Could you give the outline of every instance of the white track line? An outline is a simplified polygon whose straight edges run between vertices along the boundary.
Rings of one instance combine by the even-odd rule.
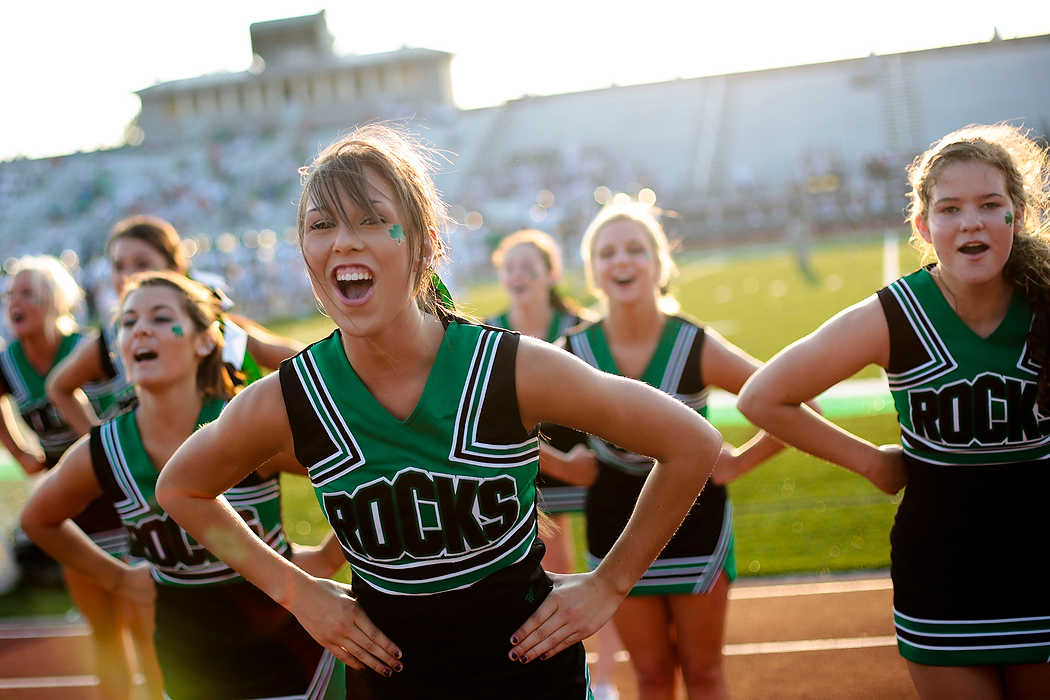
[[[884,636],[799,640],[775,642],[727,644],[723,648],[723,655],[728,656],[749,656],[797,652],[830,651],[896,646],[897,642],[896,636]],[[614,655],[615,662],[622,663],[630,660],[629,652],[620,649]],[[596,652],[587,652],[587,662],[592,664],[598,661],[600,655]]]
[[[763,585],[747,585],[730,587],[729,598],[735,600],[774,598],[813,595],[837,594],[870,591],[892,590],[892,583],[889,578],[833,581],[810,583]]]
[[[879,647],[896,646],[897,642],[896,635],[884,636],[823,639],[753,643],[728,644],[724,646],[723,653],[727,656],[741,656],[785,653],[790,652],[825,651]]]
[[[0,640],[17,639],[34,639],[41,638],[85,636],[89,633],[87,626],[80,623],[75,624],[58,625],[40,624],[36,625],[30,624],[21,624],[17,626],[11,626],[0,624]]]
[[[20,678],[0,678],[0,690],[12,690],[77,687],[90,687],[98,685],[99,681],[95,675],[70,675],[65,676],[30,677]]]

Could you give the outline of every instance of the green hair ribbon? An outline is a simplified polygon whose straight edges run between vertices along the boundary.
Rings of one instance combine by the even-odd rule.
[[[440,278],[437,273],[431,270],[431,282],[436,299],[442,307],[450,311],[455,311],[455,304],[450,292],[447,287]]]

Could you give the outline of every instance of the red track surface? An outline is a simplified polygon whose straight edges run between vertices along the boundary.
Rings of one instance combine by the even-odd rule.
[[[887,578],[773,584],[739,584],[732,589],[726,632],[726,665],[731,696],[735,698],[777,699],[812,698],[917,698],[903,660],[897,655],[891,619],[891,592]],[[91,673],[90,652],[83,626],[34,620],[0,622],[0,699],[21,698],[28,700],[85,700],[98,698]],[[618,657],[616,679],[623,700],[638,700],[629,663],[622,651]]]

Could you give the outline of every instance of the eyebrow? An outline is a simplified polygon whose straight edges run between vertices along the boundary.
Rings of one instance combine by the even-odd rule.
[[[328,207],[316,207],[316,206],[308,209],[306,213],[308,214],[318,212],[328,213]],[[373,205],[380,205],[388,203],[382,200],[370,199],[369,203]]]
[[[984,199],[992,197],[1005,197],[1005,195],[1001,193],[995,192],[980,195],[976,198],[980,199]],[[944,202],[953,201],[961,201],[962,198],[958,197],[943,197],[937,200],[933,203],[938,204]]]
[[[158,304],[151,307],[147,311],[153,312],[157,311],[162,310],[174,311],[174,307],[166,304]],[[140,313],[134,309],[128,309],[123,311],[123,315],[135,313]]]

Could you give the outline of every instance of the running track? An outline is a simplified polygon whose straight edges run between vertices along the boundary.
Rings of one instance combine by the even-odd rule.
[[[727,674],[731,697],[764,699],[839,698],[877,699],[916,698],[903,660],[897,654],[891,619],[891,591],[889,579],[882,576],[873,578],[837,578],[775,583],[742,582],[731,589],[725,648]],[[85,700],[98,698],[91,673],[85,628],[80,624],[50,619],[0,620],[0,699],[21,698],[28,700]],[[623,700],[637,700],[626,652],[618,652],[616,678]]]

